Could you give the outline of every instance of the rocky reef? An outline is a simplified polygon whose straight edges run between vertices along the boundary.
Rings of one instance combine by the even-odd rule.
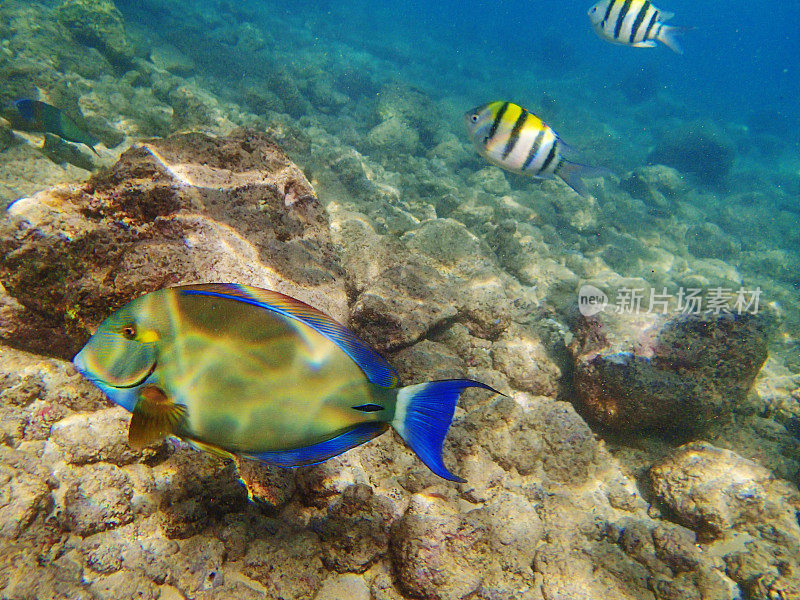
[[[121,14],[113,2],[109,0],[66,0],[56,8],[57,19],[79,42],[95,48],[108,57],[111,62],[123,67],[129,66],[134,54],[133,49],[125,31],[124,21]]]
[[[708,184],[722,184],[732,167],[735,155],[734,145],[731,139],[718,124],[710,121],[695,121],[688,123],[684,122],[662,130],[655,147],[649,157],[649,162],[671,166],[683,172],[694,175],[702,182]]]
[[[789,483],[770,482],[767,470],[729,451],[697,446],[713,461],[734,462],[744,489],[765,504],[760,509],[731,506],[726,467],[691,470],[692,488],[677,474],[695,447],[679,448],[649,470],[649,487],[612,455],[568,401],[566,331],[537,307],[534,292],[504,271],[487,243],[454,218],[432,218],[409,227],[401,237],[380,231],[358,207],[329,202],[327,211],[300,170],[264,135],[242,130],[224,139],[188,133],[134,145],[111,169],[80,184],[54,188],[14,203],[3,222],[0,279],[5,289],[0,404],[0,476],[5,481],[0,506],[0,591],[6,598],[196,598],[389,599],[633,599],[742,598],[742,590],[792,590],[792,551],[800,537],[789,517],[798,500]],[[172,441],[137,452],[126,444],[127,413],[111,405],[62,358],[84,340],[92,323],[134,295],[172,282],[230,280],[280,288],[330,311],[387,354],[406,383],[434,378],[468,376],[490,383],[507,397],[465,393],[445,447],[445,460],[469,482],[452,486],[430,473],[392,432],[319,466],[284,470],[247,461],[232,463]],[[764,357],[756,350],[751,368],[731,373],[727,389],[745,389]],[[727,336],[719,336],[720,350],[697,358],[699,370],[718,369],[716,358],[724,358]],[[714,322],[697,328],[697,349],[713,338]],[[702,492],[709,508],[685,504]],[[677,336],[680,323],[664,328],[661,337]],[[676,357],[659,350],[665,365]]]
[[[216,1],[176,6],[162,0],[52,0],[0,2],[0,100],[6,105],[20,97],[40,98],[64,109],[100,140],[99,157],[59,140],[21,131],[0,119],[0,207],[0,266],[0,598],[306,599],[747,600],[798,597],[797,479],[800,468],[800,329],[797,166],[772,144],[769,162],[752,159],[753,135],[720,115],[684,125],[685,105],[647,79],[595,89],[555,68],[570,48],[558,47],[528,74],[488,61],[479,47],[445,61],[432,38],[414,48],[404,37],[362,38],[374,15],[329,3],[329,12],[263,9],[262,3]],[[110,405],[65,362],[100,319],[133,296],[168,284],[213,280],[236,281],[280,289],[320,307],[356,330],[396,366],[404,383],[466,375],[490,384],[508,397],[464,393],[445,447],[445,462],[469,482],[454,486],[433,476],[393,432],[315,468],[282,470],[247,461],[227,462],[172,442],[136,452],[126,444],[127,413]],[[620,176],[592,181],[593,198],[579,198],[558,181],[524,180],[489,166],[470,147],[460,120],[476,89],[520,95],[593,163],[609,166]],[[612,314],[613,308],[586,320],[575,315],[578,288],[587,281],[605,290],[760,289],[762,316],[738,319],[730,315]],[[346,13],[353,31],[333,31],[334,16]],[[703,151],[686,157],[687,144]]]

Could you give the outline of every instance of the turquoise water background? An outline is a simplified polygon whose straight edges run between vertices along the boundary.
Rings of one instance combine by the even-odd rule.
[[[222,28],[242,19],[277,35],[286,50],[333,50],[340,43],[388,62],[373,69],[385,77],[400,76],[437,95],[462,94],[478,99],[499,94],[535,104],[537,98],[525,98],[549,79],[574,81],[582,86],[587,97],[558,97],[563,103],[602,103],[606,122],[613,123],[626,111],[625,103],[613,106],[610,91],[629,84],[635,74],[652,80],[679,104],[674,113],[721,116],[745,122],[768,111],[778,112],[773,125],[795,141],[800,136],[798,98],[800,90],[798,67],[800,5],[785,0],[764,5],[750,2],[699,3],[676,0],[656,7],[676,13],[670,24],[691,28],[681,40],[687,54],[682,58],[660,48],[644,50],[612,45],[596,37],[589,23],[586,2],[309,2],[197,2],[194,9]],[[215,35],[215,27],[204,31],[202,26],[155,3],[118,2],[127,19],[170,34],[173,43],[206,56],[208,70],[234,78],[258,76],[256,56],[241,54],[240,70],[229,69],[230,53]],[[653,110],[653,122],[670,115],[668,110]],[[204,38],[209,44],[200,48],[194,42]]]

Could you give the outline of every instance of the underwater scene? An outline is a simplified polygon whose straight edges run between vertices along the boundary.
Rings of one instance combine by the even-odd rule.
[[[398,2],[238,0],[0,0],[0,600],[800,600],[800,4],[674,0]]]

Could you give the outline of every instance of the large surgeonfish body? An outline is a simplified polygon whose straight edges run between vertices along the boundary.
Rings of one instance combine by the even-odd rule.
[[[668,26],[663,23],[675,15],[661,10],[651,4],[650,0],[602,0],[589,9],[588,15],[597,35],[611,42],[636,47],[656,47],[656,41],[660,41],[678,54],[684,54],[675,37],[684,32],[687,28]]]
[[[41,101],[26,99],[15,102],[16,110],[25,122],[27,126],[35,130],[56,135],[67,141],[86,145],[96,154],[95,145],[99,143],[98,139],[82,129],[62,111],[56,107]]]
[[[475,108],[465,113],[464,118],[469,135],[479,154],[491,163],[514,173],[540,178],[559,177],[581,196],[587,196],[587,189],[581,177],[597,177],[609,174],[608,170],[570,162],[562,157],[563,143],[553,129],[531,112],[511,102],[496,101]]]
[[[383,358],[343,326],[316,309],[280,293],[233,284],[205,284],[162,289],[132,301],[106,319],[73,361],[78,370],[115,402],[132,413],[128,441],[137,448],[174,434],[202,449],[225,455],[236,454],[289,468],[321,462],[372,439],[392,426],[434,473],[447,480],[464,481],[447,470],[442,461],[442,447],[459,395],[467,387],[492,388],[468,379],[437,381],[397,388],[398,374]]]

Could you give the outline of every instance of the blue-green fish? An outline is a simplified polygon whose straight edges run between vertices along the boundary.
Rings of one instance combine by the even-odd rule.
[[[442,380],[397,388],[398,374],[381,356],[345,327],[311,306],[276,292],[233,284],[200,284],[163,289],[135,299],[106,319],[73,361],[79,372],[132,414],[128,436],[131,445],[140,447],[174,434],[200,448],[224,455],[235,454],[291,468],[321,462],[374,438],[392,426],[434,473],[448,480],[463,481],[444,467],[441,451],[459,396],[466,387],[479,387],[497,393],[487,385],[468,379]]]
[[[56,135],[67,141],[83,144],[90,148],[94,153],[98,154],[94,146],[99,143],[98,139],[82,129],[62,111],[56,107],[41,101],[26,99],[20,99],[15,104],[17,111],[30,129]]]

